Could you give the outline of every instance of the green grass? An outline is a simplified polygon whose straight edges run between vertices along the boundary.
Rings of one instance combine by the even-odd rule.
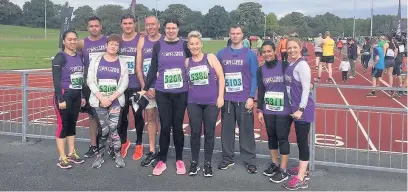
[[[47,30],[47,38],[44,40],[44,29],[38,28],[33,28],[14,26],[0,25],[0,70],[29,69],[34,69],[51,68],[51,58],[59,51],[58,46],[59,30],[53,29]],[[203,51],[209,53],[215,53],[226,45],[226,41],[206,41],[204,44]],[[87,32],[79,32],[79,37],[83,38],[87,36]]]

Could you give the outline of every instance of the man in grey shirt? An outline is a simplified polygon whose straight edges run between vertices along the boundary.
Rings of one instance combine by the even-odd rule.
[[[322,55],[322,49],[321,45],[323,40],[321,32],[320,34],[319,32],[318,37],[314,38],[314,43],[315,55],[316,59],[315,61],[316,69],[318,69],[318,66],[320,62],[320,59]]]

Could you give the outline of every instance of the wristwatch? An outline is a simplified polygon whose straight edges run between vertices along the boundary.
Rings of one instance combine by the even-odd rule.
[[[299,106],[298,111],[304,112],[305,108],[300,107]]]

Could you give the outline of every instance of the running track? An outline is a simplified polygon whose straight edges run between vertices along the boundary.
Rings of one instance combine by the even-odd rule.
[[[372,151],[378,151],[407,152],[407,130],[406,123],[407,114],[384,112],[380,113],[373,111],[362,111],[339,109],[322,109],[320,108],[316,110],[316,146],[333,147],[356,149],[368,149]],[[328,88],[322,88],[320,87],[316,89],[317,95],[317,103],[384,107],[401,108],[406,108],[407,104],[407,96],[395,99],[390,98],[385,92],[377,91],[378,98],[366,98],[367,90]],[[53,92],[29,91],[28,97],[29,115],[29,122],[41,124],[56,124],[56,119],[55,112],[53,106]],[[21,91],[14,89],[8,90],[0,89],[0,121],[22,122],[22,114]],[[30,74],[28,77],[28,85],[31,87],[52,88],[52,77],[48,74]],[[355,79],[351,79],[345,84],[352,85],[360,85],[371,86],[371,78],[369,73],[364,75],[360,62],[357,62],[357,74]],[[0,86],[21,86],[21,76],[18,74],[0,74]],[[266,129],[260,125],[257,120],[256,109],[255,112],[255,136],[256,140],[267,141]],[[337,52],[334,65],[333,76],[336,84],[340,85],[344,84],[341,80],[341,73],[338,68],[342,55]],[[315,61],[313,46],[312,44],[307,44],[310,56],[306,57],[312,70],[312,78],[317,77],[317,70],[314,69]],[[78,126],[88,127],[86,115],[81,114],[78,120]],[[188,118],[186,113],[183,127],[187,135],[189,133]],[[216,136],[219,137],[221,128],[220,119],[217,123]],[[293,128],[290,136],[291,142],[296,143]],[[327,80],[327,73],[323,72],[322,80]],[[132,117],[129,129],[134,129],[132,125],[133,119]],[[240,133],[236,129],[236,137]],[[0,132],[5,130],[0,127]],[[384,80],[388,81],[387,77]]]

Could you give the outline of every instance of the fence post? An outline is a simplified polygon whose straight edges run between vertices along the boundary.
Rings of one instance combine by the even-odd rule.
[[[28,76],[27,72],[23,71],[22,74],[22,142],[26,142],[26,132],[28,125],[28,105],[27,86],[28,88],[27,81],[27,76]]]
[[[314,120],[311,124],[311,127],[309,136],[310,144],[309,148],[310,152],[309,166],[309,170],[311,171],[315,171],[315,135],[316,116],[316,109],[315,111],[315,115]],[[316,103],[316,91],[317,87],[315,84],[312,90],[312,96],[315,103]]]

